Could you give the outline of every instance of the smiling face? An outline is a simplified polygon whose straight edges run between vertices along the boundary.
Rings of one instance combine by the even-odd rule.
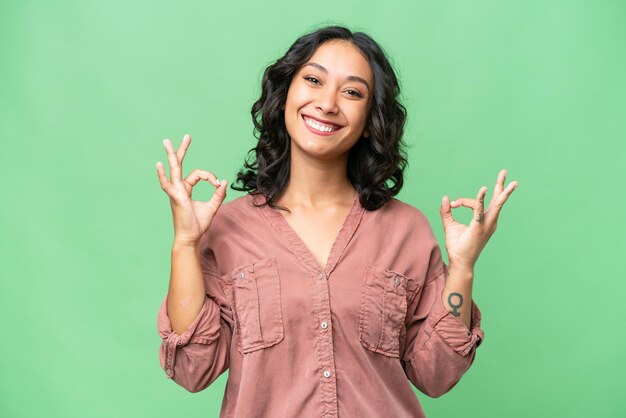
[[[291,138],[292,150],[318,157],[333,158],[347,153],[362,135],[369,135],[365,130],[373,89],[373,76],[369,63],[356,46],[346,40],[331,40],[319,46],[310,59],[294,74],[288,92],[284,110],[286,128]]]

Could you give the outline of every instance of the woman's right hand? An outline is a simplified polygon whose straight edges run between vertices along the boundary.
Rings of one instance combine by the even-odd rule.
[[[192,138],[186,133],[181,144],[175,153],[172,143],[167,138],[163,141],[167,153],[170,170],[170,181],[166,176],[163,165],[159,162],[155,163],[161,187],[169,196],[174,225],[175,243],[187,245],[196,245],[200,238],[209,227],[213,218],[226,196],[227,180],[219,181],[213,173],[203,170],[195,169],[183,180],[181,176],[182,168],[182,162]],[[217,187],[209,201],[205,202],[192,200],[192,189],[201,179],[210,182]]]

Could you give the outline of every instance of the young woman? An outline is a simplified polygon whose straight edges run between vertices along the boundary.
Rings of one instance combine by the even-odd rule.
[[[212,172],[196,169],[182,179],[182,162],[192,138],[186,134],[177,150],[165,139],[171,179],[167,178],[162,164],[156,163],[161,186],[170,198],[175,230],[169,290],[158,314],[158,328],[161,338],[160,361],[166,376],[193,393],[204,389],[229,368],[229,374],[220,417],[424,417],[424,413],[410,383],[433,398],[448,392],[473,363],[476,349],[484,339],[479,308],[472,299],[473,269],[480,252],[496,228],[499,212],[518,182],[504,186],[506,171],[500,171],[489,207],[484,210],[485,187],[481,187],[475,199],[461,198],[451,203],[445,195],[440,208],[450,265],[444,264],[438,244],[428,220],[420,210],[393,197],[401,190],[406,162],[402,140],[406,111],[398,101],[399,86],[394,72],[380,46],[366,34],[331,25],[301,37],[263,75],[261,98],[251,108],[258,139],[253,162],[246,161],[232,189],[249,192],[224,204],[227,180],[218,180]],[[217,187],[209,202],[192,201],[192,189],[201,179]],[[453,220],[451,207],[472,207],[475,215],[468,227]]]

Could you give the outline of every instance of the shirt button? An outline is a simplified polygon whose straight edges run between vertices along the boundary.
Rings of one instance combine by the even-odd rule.
[[[394,281],[395,286],[398,286],[399,285],[401,281],[399,277],[396,277]]]
[[[326,321],[322,321],[324,322],[321,322],[321,326],[323,329],[327,329],[328,327],[328,325]]]
[[[242,279],[246,276],[245,275],[244,272],[240,272],[239,274],[239,278]]]
[[[323,374],[323,376],[327,378],[330,377],[331,374],[330,371],[324,371]]]
[[[324,278],[324,274],[323,273],[319,273],[318,275],[318,279],[320,279],[320,280]]]

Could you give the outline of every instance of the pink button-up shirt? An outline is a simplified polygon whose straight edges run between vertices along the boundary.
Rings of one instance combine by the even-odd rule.
[[[441,296],[448,270],[429,222],[421,210],[394,198],[376,211],[366,211],[361,205],[357,195],[329,254],[326,268],[322,268],[279,210],[253,207],[252,200],[263,201],[264,197],[247,194],[222,204],[209,229],[200,240],[200,257],[206,292],[204,305],[195,319],[181,336],[172,331],[164,298],[158,314],[158,332],[161,337],[160,362],[166,376],[191,392],[203,390],[228,368],[229,376],[219,417],[425,417],[424,412],[410,383],[429,396],[438,397],[452,389],[471,365],[484,335],[480,325],[481,315],[477,305],[472,301],[472,324],[469,330],[463,322],[444,307]]]

